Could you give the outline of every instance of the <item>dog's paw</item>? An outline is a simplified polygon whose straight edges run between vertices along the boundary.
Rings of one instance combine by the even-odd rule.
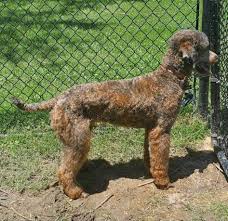
[[[82,198],[86,198],[90,195],[88,193],[84,192],[82,192],[81,197]]]
[[[70,186],[72,187],[68,187],[64,189],[64,193],[71,199],[75,200],[79,198],[84,198],[88,196],[88,194],[83,191],[83,189],[77,186]]]
[[[165,177],[163,178],[158,178],[154,180],[154,183],[158,189],[160,189],[165,190],[170,188],[171,187],[170,183],[169,178]]]

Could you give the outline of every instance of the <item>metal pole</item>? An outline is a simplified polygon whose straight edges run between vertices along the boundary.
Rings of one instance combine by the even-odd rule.
[[[207,119],[208,115],[208,101],[209,83],[209,77],[199,78],[199,89],[198,106],[198,110],[200,115],[205,119]],[[206,0],[203,0],[203,5],[202,26],[202,30],[210,39],[210,32],[209,30],[211,18],[210,15],[210,10],[211,6],[210,1]]]
[[[220,120],[220,79],[219,72],[220,72],[218,64],[214,64],[211,69],[212,73],[211,80],[211,126],[212,138],[214,142],[214,146],[218,146],[217,137],[218,137]],[[210,17],[211,15],[210,34],[209,38],[210,42],[210,49],[219,55],[220,53],[220,46],[219,25],[219,0],[210,0],[210,12],[211,10]]]

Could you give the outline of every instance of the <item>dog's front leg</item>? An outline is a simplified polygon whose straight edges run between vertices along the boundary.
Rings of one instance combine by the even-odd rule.
[[[150,172],[152,176],[155,180],[154,182],[157,187],[163,189],[167,188],[169,184],[168,168],[169,162],[169,156],[170,140],[170,136],[169,132],[168,132],[159,126],[157,126],[157,127],[150,130],[147,130],[149,151],[148,151],[150,159],[149,158],[150,168]]]
[[[147,174],[151,173],[150,172],[150,164],[151,156],[149,148],[149,134],[151,130],[150,129],[146,129],[145,132],[144,148],[144,164]]]

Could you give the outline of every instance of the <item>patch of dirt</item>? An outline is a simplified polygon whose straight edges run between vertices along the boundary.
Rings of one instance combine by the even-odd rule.
[[[22,194],[8,190],[0,190],[0,221],[19,221],[23,220],[46,221],[61,221],[65,220],[80,221],[102,221],[106,220],[115,221],[137,221],[141,220],[154,221],[165,221],[198,220],[215,221],[219,220],[214,213],[210,209],[212,205],[223,202],[227,204],[228,200],[227,182],[224,176],[218,168],[219,166],[215,156],[210,146],[210,140],[207,139],[197,150],[188,149],[184,152],[170,158],[170,175],[173,187],[168,190],[159,190],[151,183],[149,178],[144,178],[145,173],[142,159],[134,159],[129,162],[111,165],[106,160],[93,160],[88,169],[82,172],[79,177],[79,181],[84,186],[86,191],[90,194],[88,198],[72,201],[64,195],[58,186],[54,186],[42,191],[37,195],[26,191]]]

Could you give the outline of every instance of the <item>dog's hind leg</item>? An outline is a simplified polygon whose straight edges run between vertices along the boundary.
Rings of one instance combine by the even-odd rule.
[[[73,116],[70,114],[68,114],[60,108],[55,108],[52,113],[52,127],[57,133],[60,139],[64,145],[63,154],[60,166],[58,172],[59,182],[62,186],[65,193],[68,196],[72,199],[76,199],[84,195],[83,189],[76,183],[76,177],[79,171],[87,159],[87,155],[89,151],[90,145],[91,131],[90,124],[90,120],[79,117],[77,118],[70,118]]]

